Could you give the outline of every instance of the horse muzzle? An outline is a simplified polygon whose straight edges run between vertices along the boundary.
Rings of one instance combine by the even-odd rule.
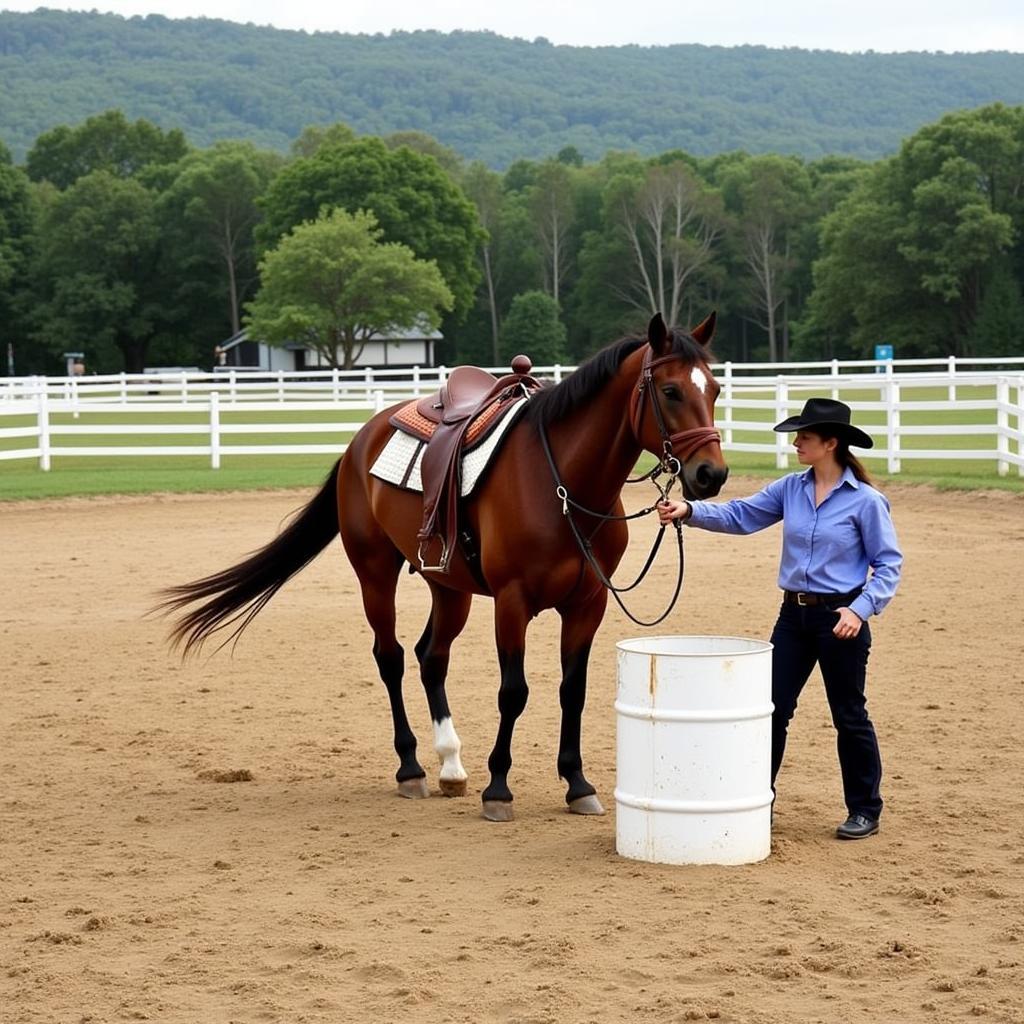
[[[729,473],[728,466],[723,463],[718,463],[704,459],[693,465],[689,464],[685,465],[682,477],[683,488],[685,496],[689,499],[700,500],[716,496],[721,490],[725,483]]]

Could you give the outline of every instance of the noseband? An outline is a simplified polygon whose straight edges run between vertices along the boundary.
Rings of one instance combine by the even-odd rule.
[[[651,394],[651,403],[663,444],[662,465],[666,471],[678,475],[684,463],[702,446],[713,441],[721,443],[721,434],[714,427],[696,427],[670,434],[667,427],[653,378],[653,369],[661,364],[678,359],[677,355],[671,354],[652,359],[652,351],[648,345],[645,353],[641,373],[630,403],[630,420],[633,433],[642,447],[641,433],[645,402],[648,394]],[[676,464],[673,472],[672,461]]]

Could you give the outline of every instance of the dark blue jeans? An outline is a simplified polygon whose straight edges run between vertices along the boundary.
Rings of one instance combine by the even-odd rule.
[[[882,770],[876,735],[866,709],[865,688],[866,669],[871,643],[870,627],[865,622],[856,638],[840,640],[831,632],[838,619],[837,612],[825,606],[805,607],[787,603],[782,605],[771,639],[774,646],[773,655],[772,786],[783,760],[788,726],[796,707],[799,696],[815,665],[820,667],[835,729],[845,800],[850,814],[860,813],[878,819],[883,805],[880,793]]]

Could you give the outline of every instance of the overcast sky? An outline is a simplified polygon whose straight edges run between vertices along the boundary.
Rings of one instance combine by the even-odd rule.
[[[1007,50],[1024,53],[1024,0],[817,0],[699,0],[595,0],[575,3],[556,0],[341,0],[340,4],[317,0],[100,0],[79,4],[45,3],[55,8],[111,11],[124,15],[158,13],[177,18],[201,16],[299,29],[367,33],[430,28],[443,31],[488,29],[503,35],[532,39],[541,35],[558,44],[595,45],[698,43],[724,45],[755,44],[850,51],[964,51]],[[28,11],[43,5],[46,0],[0,0],[0,9]]]

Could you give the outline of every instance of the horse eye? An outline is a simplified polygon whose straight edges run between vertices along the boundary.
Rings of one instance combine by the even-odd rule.
[[[682,394],[678,387],[674,385],[667,385],[662,388],[663,393],[668,400],[677,401],[682,401]]]

